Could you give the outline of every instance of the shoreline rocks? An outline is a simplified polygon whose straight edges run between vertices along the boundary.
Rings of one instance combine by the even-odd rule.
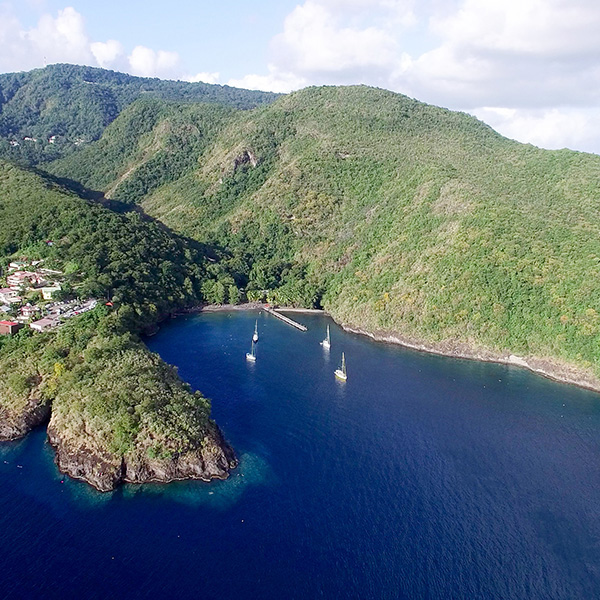
[[[35,428],[47,422],[50,417],[50,402],[37,398],[30,398],[25,406],[23,411],[17,414],[9,409],[0,406],[0,441],[13,441],[22,438]]]
[[[48,428],[48,438],[56,453],[56,463],[60,471],[76,479],[85,481],[101,492],[112,491],[123,483],[166,483],[183,480],[196,480],[209,481],[213,479],[226,479],[232,469],[238,465],[232,447],[225,441],[219,428],[215,423],[196,447],[169,457],[149,458],[147,448],[138,447],[124,455],[114,454],[105,449],[92,436],[86,435],[76,438],[65,437],[51,422]]]
[[[521,357],[507,352],[503,354],[484,348],[477,348],[464,343],[456,342],[450,342],[431,343],[406,337],[394,332],[370,332],[351,325],[336,321],[345,331],[366,336],[376,341],[399,345],[410,349],[452,358],[456,358],[501,364],[519,367],[526,369],[533,373],[563,384],[573,385],[596,392],[600,392],[600,379],[582,368],[553,359],[546,359],[534,356],[528,357]]]

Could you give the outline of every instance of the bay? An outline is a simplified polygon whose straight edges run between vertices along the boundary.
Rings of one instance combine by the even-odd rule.
[[[125,486],[107,495],[58,474],[42,428],[20,442],[0,446],[0,593],[3,598],[46,597],[106,598],[110,597],[289,598],[591,598],[600,596],[600,395],[553,382],[517,368],[427,355],[345,333],[324,315],[295,315],[309,330],[303,333],[262,312],[230,311],[196,315],[172,320],[147,344],[178,369],[181,377],[213,400],[213,416],[240,457],[240,465],[226,482],[184,482],[168,485]],[[255,364],[244,361],[257,318],[260,336]],[[342,383],[332,375],[345,351],[349,381]],[[318,344],[331,324],[332,347],[329,353]]]

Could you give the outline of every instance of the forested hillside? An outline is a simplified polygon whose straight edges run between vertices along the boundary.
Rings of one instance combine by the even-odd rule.
[[[104,190],[106,198],[114,198],[129,203],[135,203],[145,197],[149,192],[194,170],[200,155],[206,150],[207,146],[238,113],[234,109],[212,103],[183,103],[168,102],[152,99],[141,99],[125,109],[122,116],[109,126],[101,140],[82,149],[78,152],[55,162],[48,169],[78,182],[84,182],[87,187],[94,190]]]
[[[71,271],[84,273],[80,294],[101,297],[134,308],[144,320],[150,309],[158,311],[172,309],[197,300],[199,294],[203,257],[199,250],[134,212],[119,214],[85,201],[56,184],[0,161],[0,220],[3,224],[0,233],[0,253],[6,266],[9,257],[21,255],[38,259],[46,258],[68,265]]]
[[[181,233],[226,250],[226,265],[245,288],[248,299],[266,297],[284,304],[322,305],[341,321],[372,331],[397,332],[409,340],[466,345],[499,353],[547,358],[587,368],[600,376],[600,309],[599,260],[600,157],[569,151],[548,151],[510,141],[468,115],[429,106],[394,93],[363,87],[306,89],[278,99],[275,103],[232,115],[205,116],[198,129],[207,132],[197,146],[161,136],[161,128],[172,132],[169,117],[161,115],[149,133],[139,136],[136,149],[122,154],[122,161],[104,161],[120,143],[118,131],[126,131],[140,106],[120,117],[100,141],[86,149],[84,171],[68,160],[48,167],[64,177],[75,171],[83,183],[109,192],[112,198],[139,203],[147,212]],[[175,180],[160,168],[167,152],[185,154],[195,152]]]
[[[0,156],[29,165],[37,164],[68,155],[100,137],[105,128],[130,104],[139,98],[152,98],[190,102],[208,102],[243,109],[252,108],[262,103],[274,101],[275,94],[238,89],[226,86],[142,78],[97,68],[62,64],[55,64],[42,69],[19,73],[0,74]]]
[[[63,271],[75,296],[98,298],[98,308],[45,333],[36,333],[26,327],[13,337],[0,335],[0,438],[19,437],[51,415],[49,433],[62,469],[107,491],[123,480],[136,481],[224,477],[236,460],[210,417],[210,403],[180,380],[175,371],[146,349],[136,334],[170,312],[201,301],[203,284],[216,282],[220,267],[207,265],[201,246],[175,235],[134,211],[121,214],[84,200],[50,180],[0,161],[0,264],[4,272],[10,260],[42,260],[44,265]]]

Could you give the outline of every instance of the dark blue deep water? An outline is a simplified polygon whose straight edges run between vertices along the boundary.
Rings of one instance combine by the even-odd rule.
[[[548,381],[516,368],[431,356],[373,342],[332,327],[333,347],[329,356],[319,345],[329,320],[319,315],[299,315],[310,330],[304,334],[263,313],[234,312],[199,315],[172,321],[149,341],[150,348],[178,367],[182,377],[213,399],[213,414],[240,457],[240,466],[228,481],[212,483],[190,482],[169,485],[127,486],[107,495],[59,475],[42,429],[20,442],[0,446],[0,595],[4,598],[169,598],[235,599],[338,598],[592,599],[600,597],[600,395]],[[259,321],[258,361],[253,366],[244,360],[257,316]],[[333,379],[342,349],[346,353],[349,377],[345,385]]]

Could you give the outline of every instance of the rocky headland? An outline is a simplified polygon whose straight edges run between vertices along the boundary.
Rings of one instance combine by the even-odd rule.
[[[218,427],[213,423],[204,436],[195,446],[181,452],[173,452],[163,456],[150,456],[148,447],[141,444],[125,454],[110,451],[102,441],[84,432],[78,436],[74,436],[51,421],[48,428],[48,439],[56,451],[56,462],[60,471],[74,478],[83,480],[102,492],[111,491],[123,483],[165,483],[189,479],[208,481],[215,479],[226,479],[231,469],[236,468],[237,462],[233,450],[224,439]]]

